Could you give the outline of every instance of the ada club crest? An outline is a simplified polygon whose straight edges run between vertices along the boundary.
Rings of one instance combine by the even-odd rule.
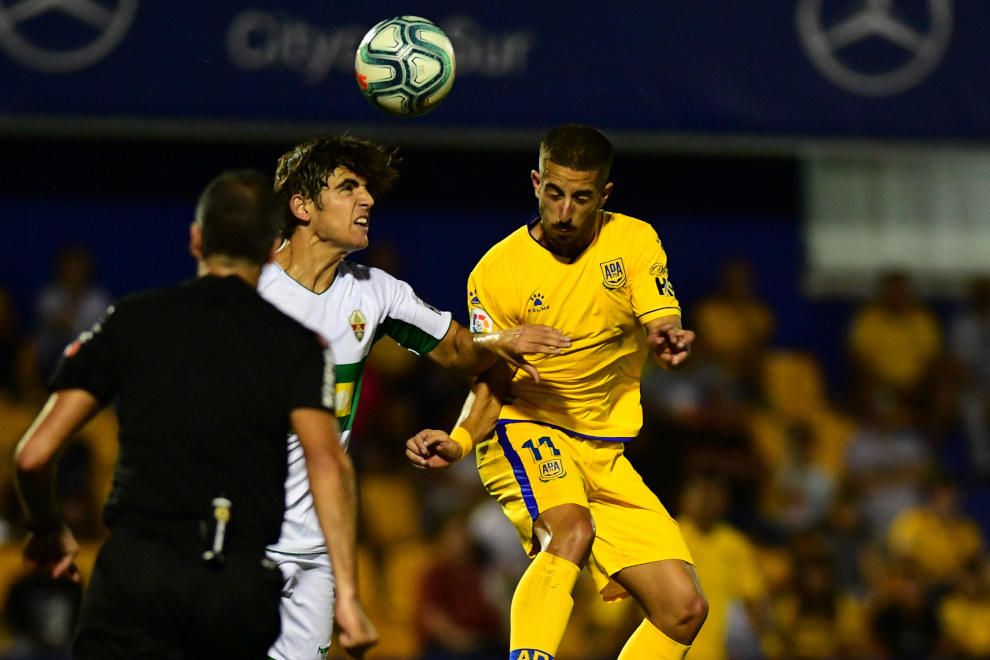
[[[540,480],[546,482],[565,476],[566,472],[563,462],[560,458],[552,458],[541,461],[538,465]]]
[[[360,341],[364,338],[366,323],[366,319],[360,310],[355,310],[348,316],[348,321],[355,336],[358,341]]]
[[[603,276],[603,283],[606,288],[611,289],[616,289],[622,287],[626,282],[626,275],[622,258],[618,258],[600,264]]]

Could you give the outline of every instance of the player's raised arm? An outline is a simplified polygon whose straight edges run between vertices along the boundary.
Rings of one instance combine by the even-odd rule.
[[[695,334],[692,330],[682,329],[680,316],[672,315],[651,320],[644,325],[647,336],[648,344],[658,364],[664,368],[677,368],[689,357]]]
[[[406,457],[414,467],[421,469],[445,469],[469,454],[477,440],[488,437],[493,431],[512,375],[512,369],[506,363],[498,363],[479,378],[474,384],[465,402],[459,419],[455,427],[449,434],[441,430],[425,429],[408,439],[406,445]]]
[[[353,465],[340,443],[336,421],[328,411],[320,409],[300,408],[292,412],[291,421],[305,453],[307,471],[315,509],[325,537],[335,577],[336,606],[335,619],[340,631],[339,636],[342,646],[351,653],[360,654],[378,642],[378,633],[366,615],[358,598],[356,572],[356,491]]]
[[[539,372],[526,360],[525,355],[538,353],[555,355],[570,346],[570,338],[559,330],[543,325],[528,324],[484,334],[474,334],[453,320],[449,330],[438,345],[427,355],[441,366],[455,368],[473,374],[480,373],[490,368],[499,357],[512,365],[522,369],[539,382]]]

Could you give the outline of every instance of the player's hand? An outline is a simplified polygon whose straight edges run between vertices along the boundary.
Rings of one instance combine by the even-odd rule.
[[[356,595],[349,596],[338,594],[335,603],[335,620],[338,632],[338,638],[342,648],[355,658],[360,658],[372,647],[378,642],[378,632],[364,611],[362,606]]]
[[[407,440],[405,453],[408,460],[418,469],[446,469],[462,458],[462,449],[460,445],[449,437],[447,433],[440,430],[427,429],[421,431]]]
[[[548,326],[535,324],[525,324],[497,332],[475,336],[475,341],[502,359],[529,374],[538,383],[540,379],[538,370],[525,359],[524,354],[537,354],[558,355],[562,349],[569,348],[571,344],[570,338],[559,330]]]
[[[29,533],[23,551],[24,559],[29,568],[46,574],[55,580],[64,578],[76,583],[80,582],[80,572],[74,561],[79,551],[79,546],[71,531],[65,524],[49,533],[41,534]]]
[[[692,344],[695,339],[695,333],[690,330],[679,328],[676,324],[667,323],[660,326],[648,335],[647,340],[651,350],[662,366],[675,367],[683,363],[690,354]]]

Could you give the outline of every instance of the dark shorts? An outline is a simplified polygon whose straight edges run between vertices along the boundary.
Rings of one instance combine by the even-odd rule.
[[[278,611],[282,579],[278,569],[270,564],[263,564],[263,550],[230,554],[222,566],[207,565],[200,559],[204,544],[193,536],[154,533],[116,527],[99,552],[90,584],[84,595],[78,631],[73,647],[73,657],[81,660],[227,658],[264,658],[279,633],[280,623]]]

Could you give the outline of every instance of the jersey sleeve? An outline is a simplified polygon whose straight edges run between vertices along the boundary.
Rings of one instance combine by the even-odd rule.
[[[289,380],[287,390],[289,411],[301,408],[310,408],[323,409],[333,413],[335,405],[335,389],[334,362],[331,350],[327,348],[324,341],[314,334],[301,352],[293,369],[289,370]]]
[[[642,325],[653,319],[668,316],[680,316],[681,310],[672,285],[667,264],[667,257],[659,238],[653,228],[647,226],[642,236],[631,242],[632,252],[630,259],[630,285],[633,311]]]
[[[102,319],[66,347],[53,375],[49,382],[49,388],[52,392],[69,389],[83,389],[92,394],[104,405],[112,399],[119,387],[119,368],[115,345],[115,338],[121,331],[119,314],[115,314],[115,308],[112,304],[105,313]]]
[[[491,333],[518,325],[519,321],[513,318],[512,314],[503,308],[502,303],[513,297],[499,294],[504,285],[500,282],[488,276],[490,269],[485,268],[483,261],[469,275],[467,296],[471,332],[484,334]]]
[[[382,283],[386,290],[386,302],[385,317],[381,326],[382,331],[406,349],[421,355],[428,353],[438,345],[449,329],[452,317],[450,312],[441,312],[419,298],[409,284],[378,271],[376,274],[382,278]]]

